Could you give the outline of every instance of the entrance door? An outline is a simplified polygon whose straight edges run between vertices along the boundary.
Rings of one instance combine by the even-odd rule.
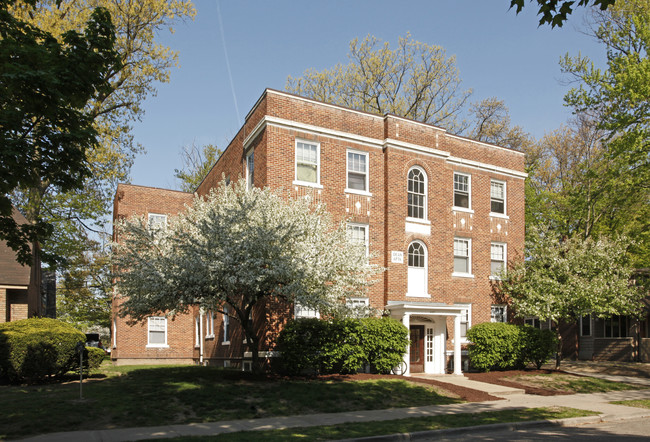
[[[424,325],[410,325],[410,337],[411,341],[410,352],[410,373],[420,373],[424,372],[424,362],[425,358],[424,351]]]

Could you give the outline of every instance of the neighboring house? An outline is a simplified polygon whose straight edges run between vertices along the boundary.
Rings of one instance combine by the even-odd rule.
[[[16,261],[16,254],[4,241],[0,241],[0,323],[14,321],[45,314],[41,298],[41,276],[40,263],[31,267],[27,265],[23,266]],[[14,209],[13,214],[14,220],[20,225],[28,222],[18,210]]]
[[[493,303],[490,280],[510,258],[524,255],[524,156],[521,152],[448,134],[444,129],[392,115],[379,116],[267,89],[246,117],[245,123],[195,192],[204,196],[224,178],[232,182],[243,176],[251,186],[290,189],[295,197],[311,196],[316,204],[323,202],[336,220],[348,219],[351,238],[366,244],[374,262],[387,269],[382,278],[368,290],[367,295],[353,300],[355,304],[375,307],[408,326],[412,343],[406,354],[409,372],[461,373],[461,350],[467,328],[476,323],[507,320],[507,307]],[[228,316],[195,310],[174,319],[162,316],[149,318],[144,324],[128,325],[128,318],[114,317],[112,359],[118,363],[200,362],[245,368],[249,363],[240,327]],[[153,226],[165,224],[166,216],[180,211],[192,200],[193,194],[121,184],[116,193],[114,219],[139,215],[147,216]],[[274,335],[288,318],[318,316],[318,312],[296,306],[266,305],[254,311],[252,318],[263,340],[263,355],[272,355]]]

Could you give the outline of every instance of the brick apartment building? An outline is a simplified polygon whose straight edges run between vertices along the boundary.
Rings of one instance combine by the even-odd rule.
[[[204,196],[222,180],[246,179],[251,186],[290,189],[295,196],[311,195],[316,202],[323,202],[336,220],[347,219],[352,238],[366,243],[375,263],[388,269],[364,297],[353,302],[367,304],[403,322],[410,329],[412,343],[405,357],[410,372],[443,373],[448,370],[461,373],[461,354],[467,328],[476,323],[507,320],[507,308],[493,301],[490,279],[509,260],[523,255],[524,237],[524,157],[523,153],[449,134],[443,129],[392,115],[379,116],[267,89],[246,117],[246,121],[195,193]],[[112,359],[118,363],[204,363],[245,367],[247,354],[237,322],[214,312],[199,312],[198,308],[186,314],[172,317],[150,317],[144,324],[129,325],[126,318],[115,317],[113,325]],[[193,194],[162,189],[120,184],[115,197],[114,219],[146,214],[151,224],[164,223],[167,215],[176,214],[192,201]],[[293,307],[267,306],[255,311],[252,318],[264,339],[264,355],[272,354],[274,332],[291,316],[313,316],[319,313]]]

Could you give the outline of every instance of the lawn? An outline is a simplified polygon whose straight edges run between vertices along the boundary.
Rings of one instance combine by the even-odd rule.
[[[595,393],[613,391],[633,390],[641,388],[640,386],[606,380],[597,378],[558,373],[546,374],[522,375],[503,378],[506,380],[526,386],[542,388],[546,390],[570,393]]]
[[[247,442],[251,440],[262,440],[266,442],[299,441],[316,441],[333,440],[402,433],[463,427],[497,423],[545,420],[587,416],[598,414],[590,411],[559,407],[515,410],[505,410],[472,414],[460,414],[413,418],[385,421],[350,423],[328,426],[322,426],[263,431],[230,433],[213,436],[195,437],[181,437],[171,439],[173,442],[205,442],[209,441],[226,442]],[[169,441],[169,439],[160,439],[158,442]]]
[[[432,387],[397,379],[384,379],[363,381],[266,379],[256,377],[251,374],[211,367],[192,366],[116,367],[107,364],[102,367],[101,373],[83,384],[84,400],[79,401],[79,381],[28,386],[0,386],[0,438],[12,438],[48,432],[189,423],[315,413],[321,413],[458,403],[462,401]]]
[[[633,400],[615,401],[611,402],[612,404],[629,406],[632,407],[643,408],[650,409],[650,399],[647,399],[643,400]]]

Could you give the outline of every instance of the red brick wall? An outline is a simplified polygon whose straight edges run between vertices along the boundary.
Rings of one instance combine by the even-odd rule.
[[[495,303],[491,296],[490,273],[490,246],[492,241],[507,243],[507,258],[511,259],[522,254],[524,237],[524,158],[521,153],[447,134],[443,129],[393,116],[382,117],[316,102],[267,89],[249,115],[245,123],[197,190],[203,196],[225,176],[234,181],[244,174],[244,153],[255,149],[255,186],[287,189],[295,196],[312,194],[316,202],[324,203],[336,221],[345,219],[368,224],[373,262],[386,267],[387,271],[368,293],[372,306],[382,310],[389,301],[417,301],[472,304],[472,324],[490,321],[490,306]],[[431,231],[430,235],[406,232],[407,200],[407,176],[409,169],[416,165],[425,170],[427,175],[427,210]],[[432,298],[407,298],[407,246],[417,238],[426,245],[428,253],[428,292]],[[320,187],[314,188],[295,184],[295,140],[306,140],[320,143]],[[369,153],[369,196],[346,192],[346,157],[348,148]],[[243,353],[243,337],[235,320],[231,322],[233,337],[229,346],[221,345],[221,315],[216,315],[214,340],[205,342],[204,357],[216,361],[239,358]],[[275,332],[291,313],[284,303],[257,308],[254,317],[265,343],[262,350],[272,347]],[[471,259],[473,278],[452,277],[454,237],[470,238],[472,242]],[[453,210],[453,172],[461,172],[471,175],[471,213]],[[506,181],[506,218],[490,216],[490,179]],[[162,201],[171,198],[170,213],[178,209],[183,198],[156,189],[157,207],[164,207]],[[126,204],[124,195],[119,213],[143,213],[144,208],[135,205],[141,196]],[[390,251],[404,252],[404,264],[390,263]],[[453,321],[448,319],[449,343],[453,338]],[[194,330],[194,317],[187,317],[188,322]]]

